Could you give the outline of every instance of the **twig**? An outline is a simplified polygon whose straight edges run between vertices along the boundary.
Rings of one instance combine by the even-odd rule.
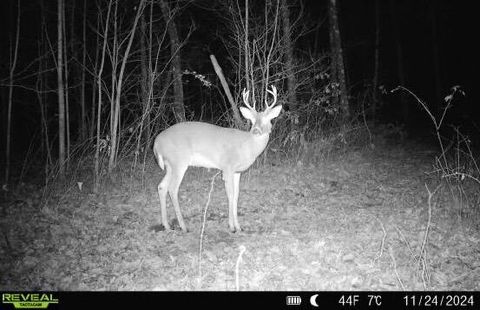
[[[383,254],[384,247],[385,241],[387,234],[387,233],[383,224],[376,216],[372,216],[380,223],[383,233],[383,236],[380,249],[380,254],[379,254],[375,257],[373,262],[376,263],[377,260],[380,259]]]
[[[442,177],[445,178],[455,176],[460,176],[461,180],[466,179],[464,178],[469,178],[478,183],[479,185],[480,183],[480,179],[477,178],[469,174],[460,172],[454,172],[452,173],[443,175]]]
[[[480,267],[477,267],[472,270],[465,272],[454,278],[450,279],[449,284],[452,283],[462,280],[465,276],[466,277],[470,275],[473,275],[478,274],[477,271],[480,272]]]
[[[394,226],[400,236],[405,244],[406,244],[409,250],[411,255],[413,256],[414,262],[416,262],[417,258],[412,249],[410,245],[410,244],[401,230],[396,225]]]
[[[431,223],[432,211],[432,203],[431,201],[433,196],[438,189],[439,188],[439,184],[432,193],[428,187],[429,186],[425,184],[425,186],[428,192],[428,220],[421,249],[420,253],[422,253],[424,251],[427,241],[429,231]]]
[[[398,273],[396,265],[396,261],[394,256],[392,248],[389,245],[389,253],[392,259],[392,260],[394,267],[394,271],[398,281],[399,282],[401,286],[403,291],[405,291],[406,290],[404,285]]]
[[[440,185],[437,186],[433,192],[432,193],[426,184],[425,185],[425,186],[428,192],[428,219],[422,244],[420,252],[420,257],[423,262],[422,263],[422,278],[424,287],[425,289],[427,285],[425,281],[425,275],[427,279],[427,281],[429,280],[427,264],[427,258],[426,247],[428,239],[428,236],[431,224],[432,212],[432,198],[440,186]]]
[[[199,244],[198,261],[198,279],[199,285],[200,285],[202,277],[201,260],[201,258],[203,250],[203,240],[205,228],[206,219],[208,207],[210,203],[211,197],[211,195],[213,191],[215,179],[220,173],[220,171],[218,171],[212,178],[208,195],[207,201],[205,205],[201,231]]]
[[[239,268],[240,262],[242,258],[243,253],[246,251],[246,247],[244,245],[240,245],[239,249],[240,251],[240,252],[237,258],[235,272],[235,276],[236,290],[238,291],[240,290],[239,281]]]
[[[422,271],[421,275],[422,279],[422,282],[424,289],[427,289],[427,283],[431,282],[430,281],[430,277],[428,271],[426,260],[427,260],[427,255],[426,250],[423,254],[423,257],[420,258],[420,260],[422,267]]]

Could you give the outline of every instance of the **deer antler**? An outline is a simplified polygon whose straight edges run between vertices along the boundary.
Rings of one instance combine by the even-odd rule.
[[[277,89],[273,84],[270,91],[268,88],[266,89],[267,93],[271,94],[273,96],[273,100],[272,104],[269,105],[267,101],[267,98],[265,98],[265,103],[267,111],[268,110],[270,109],[276,104],[277,100]]]
[[[246,106],[251,110],[256,111],[255,108],[255,100],[254,103],[253,107],[248,103],[249,91],[244,88],[242,92],[243,101]]]

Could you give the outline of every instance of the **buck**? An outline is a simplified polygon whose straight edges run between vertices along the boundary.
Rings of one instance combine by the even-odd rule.
[[[160,200],[162,224],[166,230],[171,229],[168,220],[166,206],[166,197],[168,192],[174,208],[179,225],[183,231],[187,231],[180,208],[178,200],[178,191],[187,168],[193,166],[218,169],[222,171],[226,191],[228,199],[229,213],[229,228],[233,232],[242,230],[238,221],[237,210],[240,175],[252,165],[256,159],[264,150],[268,142],[272,126],[271,120],[277,117],[282,109],[281,105],[275,106],[277,99],[277,88],[273,86],[267,92],[273,96],[273,101],[270,105],[265,99],[265,111],[257,112],[255,108],[255,100],[253,100],[253,106],[248,103],[249,92],[244,89],[242,93],[243,101],[246,107],[240,107],[241,114],[253,124],[249,132],[231,128],[226,128],[202,122],[183,122],[175,124],[162,132],[156,137],[153,148],[155,156],[161,169],[167,171],[158,186],[158,192]]]

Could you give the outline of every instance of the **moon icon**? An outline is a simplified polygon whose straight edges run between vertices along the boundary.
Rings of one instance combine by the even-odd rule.
[[[311,305],[315,307],[319,307],[319,306],[316,301],[316,299],[318,296],[318,294],[314,294],[316,295],[312,295],[310,299],[310,301]]]

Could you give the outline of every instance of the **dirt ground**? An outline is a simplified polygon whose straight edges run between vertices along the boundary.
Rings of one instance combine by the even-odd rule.
[[[231,234],[228,229],[228,206],[221,175],[216,176],[208,205],[210,187],[216,171],[190,167],[181,186],[179,198],[185,220],[190,231],[184,234],[176,224],[173,231],[159,231],[160,209],[156,187],[163,174],[152,158],[146,166],[147,173],[141,178],[124,177],[104,186],[101,193],[93,195],[86,181],[81,188],[76,185],[50,198],[44,205],[41,191],[31,184],[24,184],[0,205],[0,290],[317,290],[480,290],[480,232],[467,220],[456,215],[456,207],[440,187],[429,200],[428,190],[433,192],[439,183],[432,170],[434,152],[413,146],[352,152],[314,165],[272,160],[263,165],[256,165],[242,175],[239,202],[239,220],[244,232]],[[169,201],[169,217],[174,222],[174,212]]]

